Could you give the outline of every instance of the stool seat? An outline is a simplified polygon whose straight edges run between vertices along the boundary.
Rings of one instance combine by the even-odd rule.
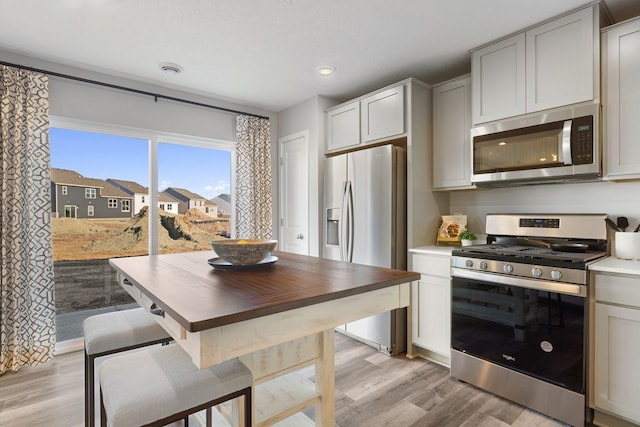
[[[116,350],[121,351],[126,348],[134,348],[143,343],[157,342],[171,338],[164,328],[143,308],[132,309],[110,312],[92,316],[85,319],[83,324],[85,347],[85,352],[89,355],[107,354]]]
[[[172,341],[171,337],[144,308],[136,308],[119,311],[109,312],[88,317],[83,323],[84,340],[85,384],[85,426],[90,427],[95,426],[95,395],[94,382],[95,358],[160,343],[165,344]]]
[[[242,394],[250,401],[250,395],[253,382],[252,374],[244,364],[235,358],[207,369],[198,369],[186,352],[178,344],[171,344],[166,346],[150,348],[145,350],[112,357],[102,363],[99,374],[102,408],[110,426],[139,426],[153,423],[159,420],[170,420],[173,415],[197,412],[193,408],[205,409],[212,401],[218,400],[225,401]],[[250,418],[251,407],[247,407],[247,412]]]

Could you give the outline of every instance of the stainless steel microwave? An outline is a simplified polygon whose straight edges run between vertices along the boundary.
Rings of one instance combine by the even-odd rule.
[[[471,132],[472,140],[472,183],[481,186],[496,186],[528,183],[559,182],[596,179],[602,175],[600,137],[599,128],[600,108],[598,104],[589,103],[577,105],[490,123],[473,128]]]

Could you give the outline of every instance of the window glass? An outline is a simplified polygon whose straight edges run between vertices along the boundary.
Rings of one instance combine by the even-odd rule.
[[[108,258],[148,254],[148,218],[117,209],[118,199],[128,195],[106,181],[110,179],[133,182],[147,188],[149,172],[148,161],[149,144],[147,140],[51,127],[50,131],[52,192],[52,231],[54,267],[57,342],[82,337],[82,320],[91,315],[106,311],[137,306],[132,299],[117,282],[115,271],[108,263]]]
[[[177,215],[172,209],[172,205],[167,204],[167,211],[159,213],[166,218],[161,221],[162,227],[159,231],[159,253],[170,253],[206,250],[210,249],[210,241],[230,237],[230,216],[220,216],[216,212],[205,207],[205,201],[213,202],[220,194],[230,194],[231,168],[231,151],[162,142],[158,144],[158,169],[159,189],[165,196],[178,193],[187,199],[184,208],[178,207]],[[201,165],[194,168],[194,164]]]

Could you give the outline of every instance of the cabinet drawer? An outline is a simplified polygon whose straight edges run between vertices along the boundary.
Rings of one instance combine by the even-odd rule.
[[[597,301],[614,303],[623,305],[640,307],[640,277],[637,276],[625,275],[595,274],[595,296]]]
[[[450,278],[450,257],[422,255],[414,254],[412,259],[413,261],[413,271],[428,275],[446,278]]]

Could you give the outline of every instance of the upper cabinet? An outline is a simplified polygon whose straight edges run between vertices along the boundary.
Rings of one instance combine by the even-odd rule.
[[[360,144],[360,103],[356,101],[339,107],[335,109],[328,111],[327,116],[327,147],[328,151],[340,150]]]
[[[501,118],[524,114],[526,110],[525,99],[525,34],[522,33],[472,52],[473,124],[496,120]]]
[[[599,91],[599,14],[595,13],[597,5],[566,15],[472,52],[472,113],[474,125],[504,118],[581,102],[597,99]]]
[[[451,189],[473,188],[470,183],[471,167],[470,161],[471,150],[470,139],[471,117],[471,83],[469,75],[433,87],[433,187],[440,190]]]
[[[404,122],[404,86],[399,86],[375,94],[367,97],[360,101],[361,124],[361,136],[363,142],[368,142],[404,133],[405,129]]]
[[[602,34],[603,56],[603,82],[604,130],[603,134],[606,150],[605,155],[606,174],[608,179],[616,180],[640,178],[640,145],[637,140],[640,133],[640,69],[640,17],[608,28]]]
[[[360,145],[383,140],[406,134],[405,123],[405,84],[400,84],[393,87],[384,89],[327,110],[327,152],[339,151]]]

